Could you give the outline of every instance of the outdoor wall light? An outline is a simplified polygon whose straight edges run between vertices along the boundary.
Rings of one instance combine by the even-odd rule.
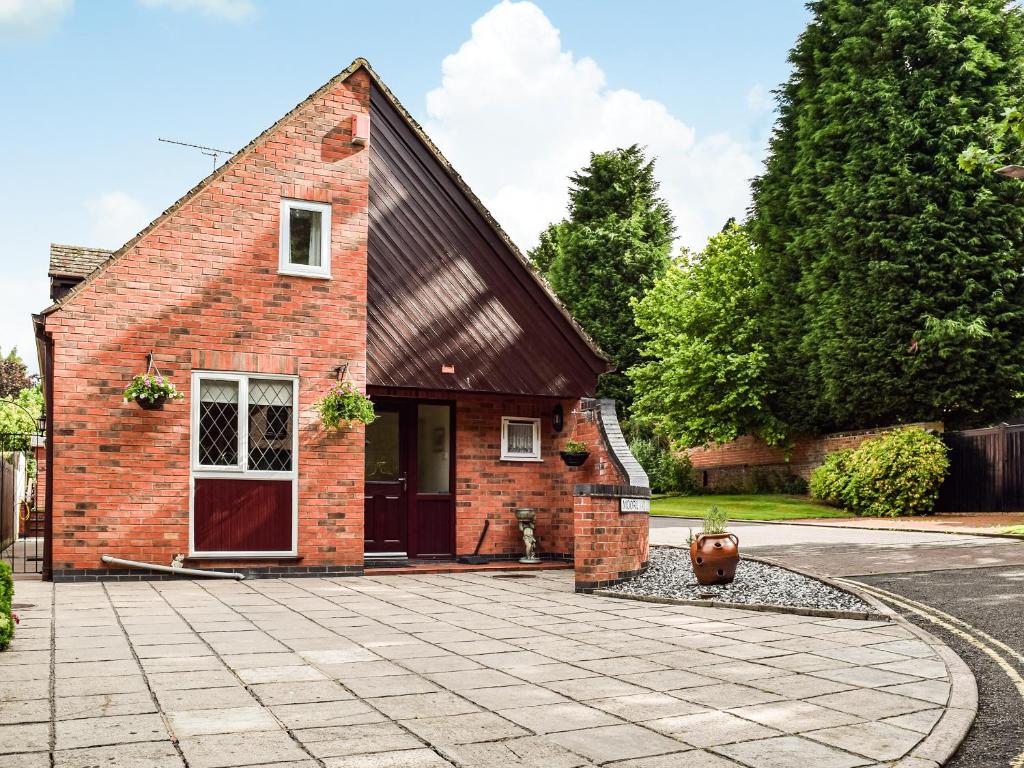
[[[561,432],[564,427],[564,412],[562,404],[557,404],[552,411],[552,426],[555,432]]]

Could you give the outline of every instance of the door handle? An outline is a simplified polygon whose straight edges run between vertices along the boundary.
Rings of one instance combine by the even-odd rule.
[[[407,478],[404,474],[399,477],[402,487],[402,491],[404,494],[407,490]]]

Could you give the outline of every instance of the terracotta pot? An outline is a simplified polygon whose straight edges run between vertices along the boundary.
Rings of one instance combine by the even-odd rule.
[[[162,410],[167,398],[163,396],[159,396],[152,401],[141,397],[135,399],[136,403],[144,410]]]
[[[733,533],[721,534],[698,534],[690,545],[690,556],[698,583],[702,585],[727,584],[733,581],[739,560],[738,539]]]

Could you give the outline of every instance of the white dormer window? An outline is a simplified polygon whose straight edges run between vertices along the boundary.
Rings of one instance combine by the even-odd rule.
[[[329,204],[298,200],[285,199],[281,201],[280,218],[280,254],[279,273],[284,274],[309,277],[330,278],[330,254],[331,208]]]
[[[540,441],[540,419],[503,417],[501,431],[501,460],[524,461],[542,461]]]

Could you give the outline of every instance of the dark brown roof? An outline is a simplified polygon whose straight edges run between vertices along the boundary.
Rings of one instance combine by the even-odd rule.
[[[389,310],[388,320],[373,321],[374,303],[384,308],[381,289],[371,299],[368,355],[383,355],[380,364],[369,363],[368,382],[375,385],[412,386],[408,363],[414,362],[422,375],[437,370],[414,386],[442,388],[577,396],[591,392],[597,374],[610,369],[607,359],[575,322],[478,199],[364,59],[360,58],[318,89],[194,187],[118,250],[77,249],[97,254],[97,260],[85,278],[41,314],[53,313],[73,298],[110,265],[216,179],[226,174],[295,112],[360,69],[365,69],[373,85],[370,153],[378,134],[383,142],[387,125],[397,154],[394,163],[370,162],[377,167],[377,200],[387,181],[382,169],[390,166],[402,185],[412,184],[417,195],[426,190],[438,206],[431,211],[442,217],[457,213],[453,220],[434,220],[435,230],[420,248],[419,257],[429,252],[432,273],[410,253],[407,265],[416,268],[414,278],[429,280],[420,287],[422,296],[434,291],[435,302],[422,303],[417,316]],[[371,213],[371,242],[382,259],[381,240],[424,233],[424,229],[398,231],[429,209],[425,206],[415,215],[405,206],[389,221]],[[407,332],[415,336],[403,351],[407,354],[422,352],[421,357],[403,361],[393,342]],[[456,358],[443,347],[429,343],[443,335],[463,356]],[[394,289],[408,297],[416,289],[415,280]],[[457,372],[440,376],[440,365],[454,364]],[[374,219],[396,229],[387,232],[373,226]],[[458,297],[443,287],[457,279]],[[380,134],[373,127],[373,118],[383,123]],[[507,359],[500,353],[512,349]]]
[[[607,362],[597,353],[518,252],[463,185],[390,96],[374,83],[371,89],[370,187],[369,192],[367,382],[379,386],[566,396],[592,394],[598,374],[607,369]]]
[[[50,258],[48,276],[53,277],[73,277],[84,278],[109,258],[114,251],[104,249],[90,248],[81,246],[52,243],[50,247]]]

